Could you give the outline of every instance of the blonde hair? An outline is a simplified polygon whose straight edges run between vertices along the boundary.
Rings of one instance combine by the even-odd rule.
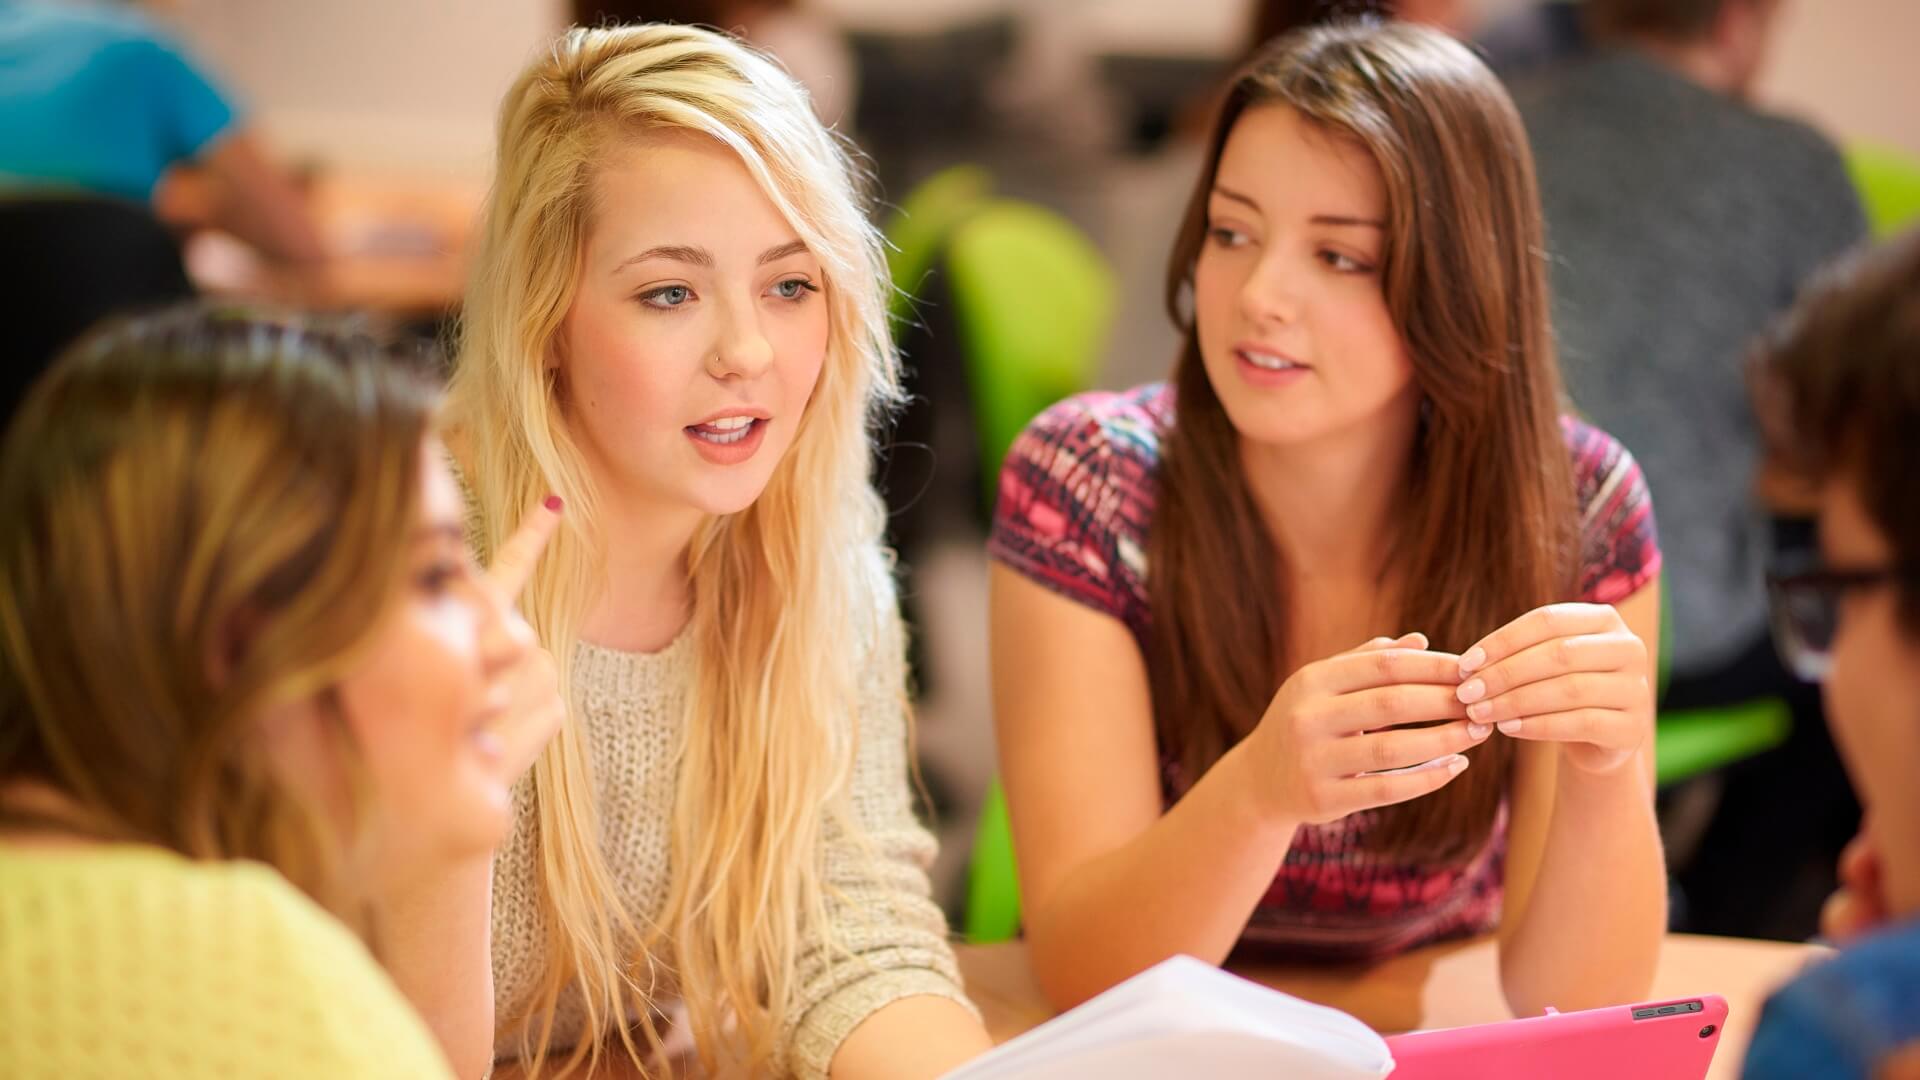
[[[670,829],[671,884],[663,910],[653,918],[624,909],[601,851],[589,760],[576,728],[564,726],[533,768],[548,967],[533,1010],[543,1019],[528,1056],[537,1071],[547,1057],[559,996],[572,982],[582,997],[589,1030],[569,1062],[594,1054],[610,1028],[638,1061],[629,1026],[636,1019],[654,1039],[644,979],[668,944],[701,1057],[763,1062],[791,1024],[801,938],[829,932],[817,852],[828,821],[860,839],[845,796],[856,731],[844,721],[856,699],[862,651],[838,643],[896,641],[890,564],[880,543],[885,511],[869,484],[872,424],[899,396],[897,365],[885,312],[885,261],[848,148],[816,121],[802,89],[768,59],[721,34],[674,25],[572,30],[519,77],[502,104],[496,174],[468,295],[450,404],[479,518],[477,545],[489,550],[503,542],[520,508],[552,491],[564,497],[569,513],[522,598],[522,609],[570,683],[571,660],[587,605],[598,587],[606,538],[596,528],[599,497],[557,400],[551,364],[556,336],[571,304],[591,215],[592,180],[606,150],[649,130],[703,133],[731,149],[823,266],[831,330],[825,363],[792,445],[754,506],[704,523],[688,550],[695,668]],[[640,940],[640,956],[623,955],[622,940]]]
[[[436,380],[362,334],[189,306],[111,326],[77,343],[35,386],[12,421],[0,467],[0,780],[41,784],[62,796],[58,818],[9,807],[0,822],[162,846],[199,859],[250,859],[267,863],[365,933],[364,902],[348,860],[361,837],[288,788],[270,762],[258,724],[275,705],[317,698],[348,783],[365,779],[330,688],[363,657],[379,618],[401,589],[419,497],[419,458],[439,400]]]

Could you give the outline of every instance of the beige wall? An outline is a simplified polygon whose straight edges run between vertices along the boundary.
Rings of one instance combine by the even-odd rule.
[[[1841,141],[1874,140],[1920,155],[1920,30],[1920,0],[1787,0],[1775,55],[1760,92],[1765,100],[1813,121]]]
[[[560,0],[172,0],[166,14],[249,102],[275,147],[291,155],[353,166],[483,175],[488,167],[495,109],[515,73],[562,25]]]
[[[561,24],[562,0],[168,0],[162,6],[254,106],[274,141],[292,153],[358,165],[414,167],[473,174],[485,171],[495,105],[516,70]],[[1805,116],[1843,140],[1869,139],[1920,152],[1920,0],[1786,0],[1784,22],[1763,97],[1769,103]],[[1249,0],[1188,0],[1185,6],[1150,0],[1070,0],[1108,11],[1104,22],[1137,33],[1143,20],[1179,19],[1171,38],[1209,40],[1240,24]],[[868,6],[913,5],[916,0],[818,0],[858,20]],[[1474,7],[1496,12],[1525,0],[1467,0]],[[992,6],[1001,0],[940,0],[949,8]]]

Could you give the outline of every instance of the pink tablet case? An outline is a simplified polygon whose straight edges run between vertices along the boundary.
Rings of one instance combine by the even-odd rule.
[[[1670,1080],[1702,1080],[1711,1062],[1728,1009],[1723,997],[1704,997],[1541,1016],[1455,1029],[1410,1033],[1386,1039],[1396,1063],[1392,1080]]]

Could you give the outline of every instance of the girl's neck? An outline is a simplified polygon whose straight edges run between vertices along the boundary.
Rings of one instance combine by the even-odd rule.
[[[1379,581],[1387,571],[1386,561],[1393,545],[1418,428],[1418,401],[1410,393],[1406,402],[1396,403],[1376,419],[1309,443],[1280,446],[1257,444],[1242,438],[1240,445],[1242,467],[1254,502],[1282,558],[1286,573],[1294,580]]]
[[[656,501],[631,497],[604,483],[597,524],[604,561],[600,569],[600,592],[589,608],[580,635],[588,643],[625,652],[652,653],[665,649],[679,634],[691,617],[692,589],[686,570],[687,552],[705,516],[691,507],[663,507]]]

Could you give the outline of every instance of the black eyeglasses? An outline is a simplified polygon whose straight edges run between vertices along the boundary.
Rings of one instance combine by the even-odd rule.
[[[1831,648],[1839,625],[1840,603],[1847,593],[1894,583],[1920,588],[1920,568],[1902,567],[1834,568],[1816,565],[1800,571],[1768,574],[1767,579],[1772,637],[1784,664],[1797,677],[1810,683],[1823,681],[1829,669]]]

